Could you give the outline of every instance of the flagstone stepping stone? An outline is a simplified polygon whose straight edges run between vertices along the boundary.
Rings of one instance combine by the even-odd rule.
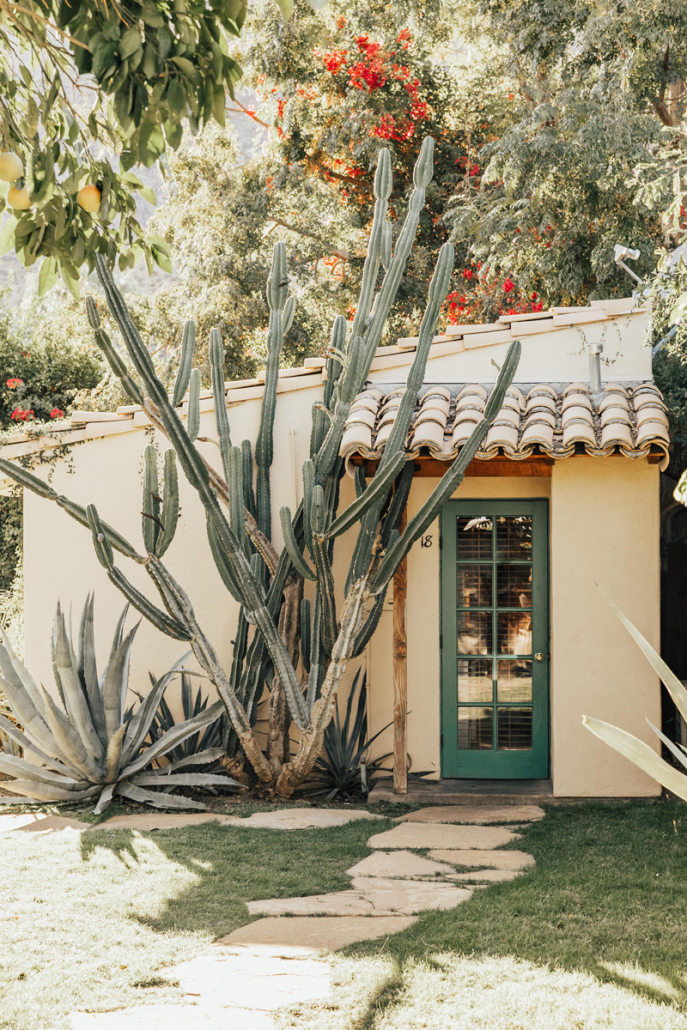
[[[393,829],[373,835],[368,841],[368,846],[377,849],[411,848],[417,849],[494,849],[521,837],[508,829],[499,827],[463,826],[436,824],[399,823]]]
[[[364,915],[371,916],[397,914],[402,915],[413,915],[425,910],[452,908],[471,897],[471,891],[459,888],[450,883],[361,877],[353,880],[353,890],[289,899],[279,898],[247,902],[247,906],[251,915],[261,914],[270,916],[293,915]]]
[[[309,955],[285,957],[265,948],[247,946],[242,948],[216,948],[209,954],[202,955],[174,967],[167,971],[171,979],[177,979],[186,994],[196,996],[200,1005],[225,1010],[229,1022],[234,1008],[272,1011],[282,1007],[328,999],[331,989],[329,964]]]
[[[358,809],[347,810],[295,808],[262,813],[255,813],[246,819],[229,817],[226,821],[232,825],[253,828],[263,828],[281,830],[298,830],[303,829],[336,827],[360,820],[374,820],[380,817],[365,810]]]
[[[506,851],[476,850],[433,850],[429,852],[429,857],[438,861],[459,865],[475,867],[487,867],[506,870],[519,870],[534,866],[535,860],[532,855],[521,851],[512,850]]]
[[[364,810],[336,810],[302,809],[288,809],[254,814],[245,818],[209,812],[203,813],[140,813],[113,817],[91,828],[100,830],[121,829],[134,829],[142,831],[183,828],[213,821],[226,825],[248,828],[261,828],[283,830],[293,830],[339,826],[361,819],[372,819],[379,818]]]
[[[0,833],[13,831],[34,832],[45,832],[51,830],[64,830],[68,829],[79,830],[89,829],[90,824],[71,818],[51,815],[44,813],[24,813],[16,814],[0,815]]]
[[[416,921],[416,916],[379,916],[375,918],[342,915],[334,917],[324,916],[310,916],[286,918],[263,918],[239,928],[216,942],[219,945],[239,946],[244,944],[265,945],[290,950],[296,949],[314,952],[325,950],[334,951],[359,941],[376,939],[403,931]]]
[[[506,869],[487,869],[478,871],[448,874],[450,878],[456,881],[474,881],[480,883],[488,883],[509,881],[523,875],[522,870]]]
[[[436,806],[425,808],[398,818],[397,822],[481,824],[512,822],[525,823],[543,818],[545,813],[541,807],[534,805],[529,806],[489,805],[476,806],[468,805],[455,805],[451,806]]]
[[[347,871],[347,875],[352,876],[407,878],[453,874],[454,870],[450,865],[425,858],[406,850],[397,851],[376,851],[359,862]]]
[[[229,1030],[275,1030],[275,1020],[269,1012],[234,1008],[230,1010],[208,1008],[194,1004],[161,1004],[157,1005],[146,1005],[102,1013],[71,1013],[70,1020],[72,1030]]]

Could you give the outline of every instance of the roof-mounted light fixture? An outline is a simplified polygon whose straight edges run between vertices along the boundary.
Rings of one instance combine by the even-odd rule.
[[[623,258],[627,258],[633,260],[639,259],[640,255],[640,250],[629,248],[617,243],[614,248],[614,260],[615,264],[629,274],[638,284],[642,285],[644,281],[624,263]]]

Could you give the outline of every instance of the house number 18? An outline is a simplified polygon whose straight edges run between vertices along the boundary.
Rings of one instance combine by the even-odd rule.
[[[432,534],[425,534],[421,539],[421,547],[428,548],[432,546]]]

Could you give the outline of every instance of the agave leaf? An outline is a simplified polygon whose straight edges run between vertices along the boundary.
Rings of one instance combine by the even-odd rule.
[[[163,755],[204,726],[214,721],[224,712],[224,705],[222,701],[218,701],[196,717],[176,725],[162,735],[151,747],[147,749],[130,764],[123,772],[123,777],[129,777],[140,771],[151,764],[153,760]]]
[[[108,745],[104,707],[98,679],[94,634],[94,595],[90,594],[84,606],[80,625],[78,671],[80,679],[85,688],[95,729],[104,748]]]
[[[79,736],[84,750],[95,764],[102,766],[105,755],[103,746],[93,724],[89,707],[78,673],[76,661],[66,629],[64,617],[58,610],[54,631],[54,663],[56,676],[61,683],[63,700],[68,718]]]
[[[42,764],[66,776],[73,776],[75,772],[66,765],[42,751],[12,722],[0,715],[0,730],[21,747],[25,755],[30,753]]]
[[[116,782],[107,785],[101,793],[95,808],[94,810],[94,814],[99,815],[108,807],[111,802],[117,786]]]
[[[127,781],[117,783],[115,793],[139,802],[150,804],[155,807],[166,809],[188,809],[202,811],[207,811],[206,805],[184,797],[152,792],[137,786]]]
[[[28,696],[23,690],[21,686],[17,687],[6,678],[0,675],[0,685],[7,698],[13,714],[23,727],[26,735],[37,743],[53,757],[57,759],[67,761],[66,757],[57,745],[44,718],[39,713]],[[2,648],[0,648],[0,659],[2,656]]]
[[[87,789],[91,784],[87,781],[81,780],[59,774],[21,758],[0,753],[0,771],[16,778],[23,778],[27,780],[48,784],[68,790],[81,789]]]
[[[97,767],[83,751],[80,739],[67,718],[57,707],[50,696],[43,690],[46,721],[58,747],[65,756],[67,763],[75,770],[81,773],[85,779],[95,783],[100,782],[103,776],[103,771]]]
[[[687,691],[675,674],[670,669],[653,647],[637,629],[603,590],[601,591],[618,617],[635,641],[670,694],[676,706],[687,722]]]
[[[213,763],[226,754],[226,749],[220,746],[202,751],[195,754],[191,754],[169,764],[164,767],[164,771],[172,772],[190,765],[192,766]]]
[[[115,782],[118,777],[119,770],[124,738],[127,728],[126,723],[123,723],[109,741],[107,752],[107,767],[105,779],[105,783]]]
[[[134,714],[130,722],[124,743],[121,762],[124,767],[136,757],[149,731],[159,706],[163,699],[163,695],[169,683],[190,656],[191,652],[185,652],[161,678],[154,682],[151,690]]]
[[[25,698],[28,703],[22,706],[33,711],[39,716],[43,716],[43,703],[41,693],[30,674],[19,660],[14,652],[9,639],[0,626],[0,676],[5,684],[4,688],[10,703],[14,704],[8,691],[13,690],[14,697]],[[27,725],[27,721],[21,718],[22,725]]]
[[[678,747],[675,743],[671,741],[647,718],[646,720],[648,724],[654,732],[677,759],[681,763],[683,767],[687,768],[687,756],[682,749]]]
[[[54,678],[62,705],[66,710],[66,704],[63,687],[61,681],[56,659],[56,642],[59,622],[62,618],[61,604],[58,600],[53,626],[53,633],[51,639],[51,656]]]
[[[14,780],[7,783],[14,792],[30,798],[36,801],[72,801],[82,800],[92,796],[100,789],[97,785],[82,791],[73,791],[61,789],[51,785],[25,780]]]
[[[170,786],[174,785],[195,786],[208,786],[221,785],[219,786],[241,788],[241,784],[228,776],[224,775],[205,773],[170,773],[160,770],[150,772],[142,772],[133,777],[131,782],[142,786]]]
[[[627,732],[602,721],[583,716],[583,723],[591,732],[631,761],[650,776],[684,800],[687,800],[687,776],[667,763],[646,744]]]
[[[130,653],[135,635],[140,625],[140,620],[128,634],[113,651],[101,681],[101,691],[103,699],[108,741],[115,734],[122,724],[124,705],[128,684]]]

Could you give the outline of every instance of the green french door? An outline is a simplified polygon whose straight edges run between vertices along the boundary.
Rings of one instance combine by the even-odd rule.
[[[442,640],[442,776],[446,778],[546,778],[549,774],[549,714],[548,537],[546,500],[514,501],[453,501],[446,503],[441,516],[442,577],[441,596]]]

